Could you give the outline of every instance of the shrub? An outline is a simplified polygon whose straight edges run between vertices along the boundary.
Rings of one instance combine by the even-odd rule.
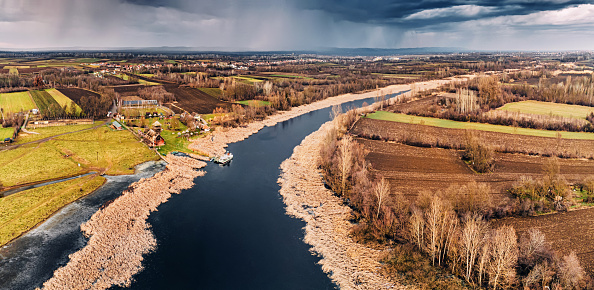
[[[493,157],[494,153],[492,148],[482,143],[478,138],[468,131],[467,131],[465,135],[465,144],[464,159],[468,161],[474,170],[480,173],[486,173],[492,171],[494,164]]]

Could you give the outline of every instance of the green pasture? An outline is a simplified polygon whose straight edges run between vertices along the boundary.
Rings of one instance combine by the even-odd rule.
[[[4,114],[10,113],[14,113],[24,111],[28,111],[37,107],[29,94],[29,92],[25,91],[26,92],[4,93],[0,93],[0,106],[3,110]]]
[[[378,111],[368,115],[367,118],[381,120],[391,121],[403,123],[415,124],[454,129],[464,129],[484,131],[514,134],[532,136],[556,138],[558,133],[565,139],[594,140],[594,133],[574,132],[563,132],[522,128],[488,124],[467,122],[461,122],[435,118],[414,116],[403,114],[382,111]]]
[[[585,106],[563,104],[548,102],[543,102],[530,100],[520,102],[508,103],[497,109],[503,111],[542,115],[557,116],[570,118],[585,119],[590,113],[594,112],[594,108]]]
[[[242,101],[236,101],[236,103],[248,106],[257,107],[265,106],[270,105],[270,103],[269,101],[255,100],[246,100]]]

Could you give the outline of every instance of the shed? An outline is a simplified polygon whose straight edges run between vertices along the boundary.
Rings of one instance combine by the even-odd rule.
[[[120,123],[116,121],[113,121],[110,127],[115,130],[122,130],[122,127]]]

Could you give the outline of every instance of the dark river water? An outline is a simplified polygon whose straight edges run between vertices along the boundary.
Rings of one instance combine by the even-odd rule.
[[[306,114],[264,129],[244,140],[230,145],[228,149],[235,157],[229,166],[221,166],[210,163],[205,169],[208,173],[203,177],[197,177],[195,186],[174,196],[151,214],[149,221],[159,244],[156,251],[147,255],[143,264],[146,268],[134,277],[131,289],[335,289],[335,286],[317,263],[321,259],[311,254],[308,246],[302,241],[304,222],[286,215],[277,180],[280,173],[279,165],[291,155],[293,150],[304,138],[330,119],[330,107]],[[80,223],[88,219],[93,212],[93,207],[89,207],[89,212],[71,220],[68,225],[60,226],[60,220],[50,221],[0,251],[0,289],[29,289],[39,286],[50,277],[55,269],[66,263],[68,254],[83,246],[85,241],[79,230]],[[111,182],[112,189],[92,194],[77,203],[92,204],[95,210],[104,202],[118,195],[128,185]],[[372,98],[343,104],[343,110],[367,102],[374,102]],[[73,207],[72,215],[77,216]]]

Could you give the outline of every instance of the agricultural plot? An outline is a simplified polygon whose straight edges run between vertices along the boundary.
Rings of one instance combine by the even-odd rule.
[[[255,107],[267,106],[271,104],[270,103],[269,101],[255,100],[246,100],[242,101],[237,101],[236,103],[248,106]]]
[[[465,139],[466,130],[454,129],[407,123],[379,120],[367,118],[362,118],[356,123],[351,132],[361,137],[394,141],[409,144],[415,144],[432,147],[451,148],[461,148]],[[540,137],[484,131],[475,131],[478,137],[486,143],[491,145],[497,151],[529,154],[534,155],[555,156],[559,155],[567,157],[586,158],[594,158],[594,148],[592,140],[582,140]]]
[[[562,132],[512,127],[497,125],[479,123],[463,122],[427,117],[422,117],[382,111],[378,111],[367,116],[369,118],[373,119],[390,121],[403,123],[418,124],[437,127],[455,129],[465,129],[483,131],[531,136],[554,138],[559,137],[566,139],[589,140],[594,140],[594,133],[572,132]]]
[[[65,95],[63,94],[59,91],[55,89],[49,89],[45,91],[50,94],[59,105],[63,107],[65,106],[68,107],[69,112],[71,109],[71,107],[74,103],[76,115],[82,113],[82,110],[78,104],[77,104]]]
[[[178,103],[166,105],[176,113],[181,113],[185,110],[191,113],[194,112],[204,114],[212,113],[215,108],[220,107],[231,107],[231,103],[222,102],[208,94],[196,88],[180,87],[176,85],[168,85],[164,86],[167,91],[175,95],[177,102]]]
[[[30,91],[31,95],[36,104],[39,109],[41,114],[47,116],[51,116],[56,115],[62,112],[62,108],[58,102],[46,91]]]
[[[594,112],[594,108],[585,106],[563,104],[547,102],[543,102],[530,100],[520,102],[508,103],[497,109],[497,110],[530,114],[558,116],[570,118],[574,118],[585,119],[590,113]]]
[[[272,74],[274,75],[270,75],[270,77],[283,78],[303,79],[311,80],[314,78],[299,75],[295,75],[277,74]]]
[[[520,217],[499,220],[494,223],[497,225],[512,225],[516,230],[520,234],[531,228],[539,229],[545,235],[546,240],[550,242],[553,250],[565,255],[575,251],[582,265],[589,274],[594,274],[594,241],[594,229],[591,224],[594,220],[594,208],[589,208],[580,210],[570,211],[566,213],[558,214],[554,214],[525,218],[518,218]]]
[[[61,89],[56,89],[60,92],[76,103],[79,104],[82,97],[89,97],[100,98],[101,96],[97,93],[83,89],[77,88],[59,88]]]
[[[199,88],[199,90],[213,97],[217,98],[217,99],[221,97],[222,93],[221,89],[217,88]]]
[[[11,113],[24,112],[28,111],[37,107],[33,101],[32,97],[29,94],[29,92],[17,92],[13,93],[4,93],[0,94],[0,108],[2,108],[4,114]]]
[[[250,84],[253,83],[263,82],[263,80],[246,76],[234,76],[232,77],[242,82]]]

